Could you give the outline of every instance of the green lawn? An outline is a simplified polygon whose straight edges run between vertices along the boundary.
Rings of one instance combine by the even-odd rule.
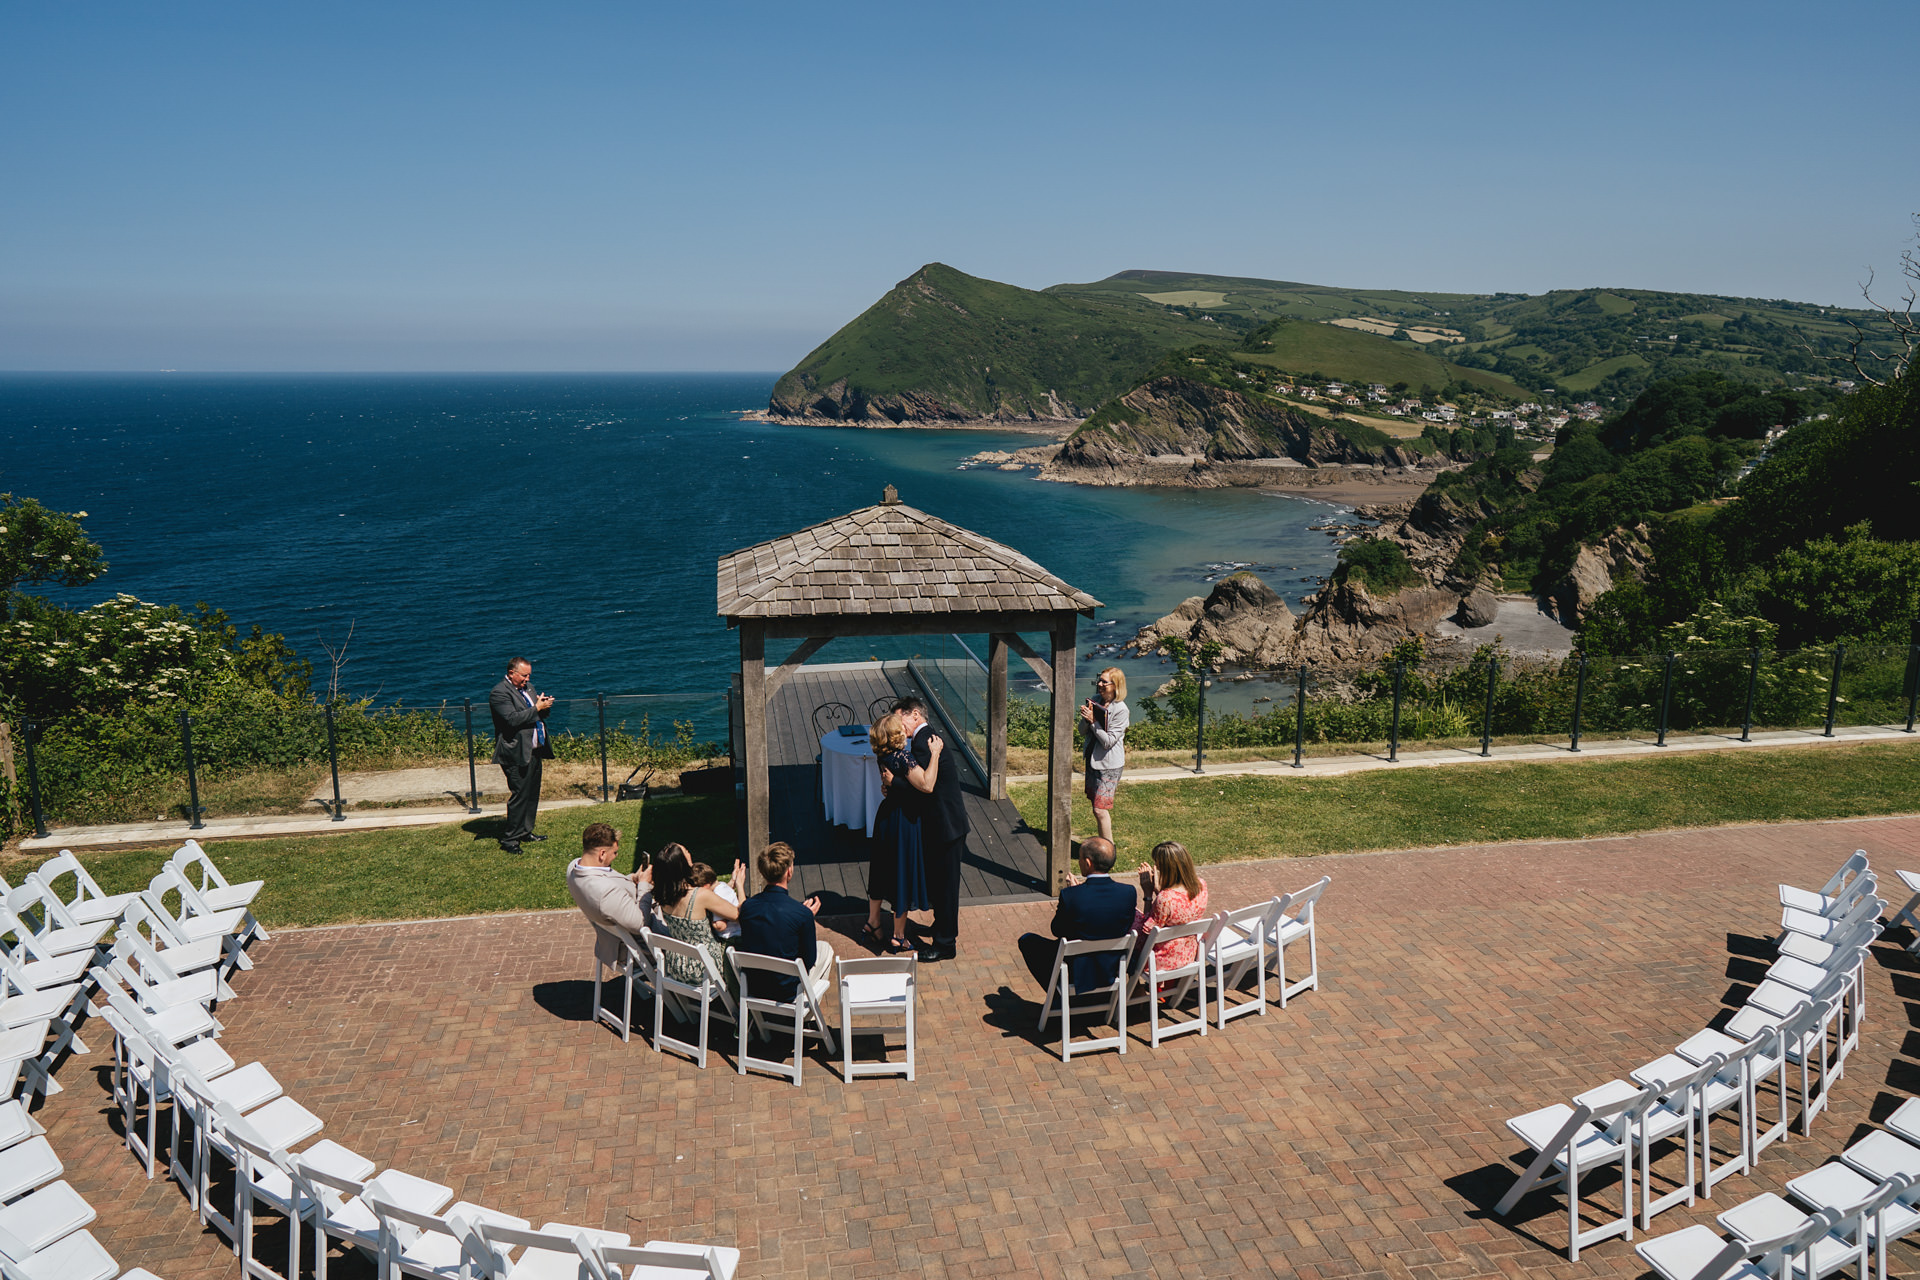
[[[1688,753],[1660,759],[1480,765],[1369,772],[1334,778],[1228,777],[1121,786],[1113,824],[1122,867],[1140,864],[1157,841],[1177,838],[1200,862],[1546,838],[1571,838],[1675,828],[1881,815],[1920,810],[1920,742],[1833,747]],[[1012,789],[1014,800],[1031,826],[1046,825],[1044,785],[1026,784]],[[1073,824],[1076,837],[1095,830],[1084,794],[1075,795]]]
[[[1224,777],[1123,785],[1114,822],[1123,867],[1136,866],[1159,839],[1179,839],[1203,862],[1541,838],[1570,838],[1676,828],[1882,815],[1920,810],[1920,743],[1875,744],[1687,754],[1655,759],[1446,767],[1319,778]],[[498,817],[427,827],[273,840],[205,842],[229,880],[266,879],[256,909],[268,927],[442,917],[569,906],[563,874],[589,821],[609,821],[624,833],[620,866],[629,868],[635,841],[650,851],[676,839],[724,873],[730,869],[735,829],[731,797],[663,799],[549,811],[539,825],[551,838],[515,858],[497,849]],[[170,849],[86,853],[82,859],[109,892],[143,887]],[[1014,801],[1036,829],[1046,823],[1044,786],[1024,783],[1012,789]],[[42,858],[19,856],[0,869],[16,885]],[[1075,795],[1074,829],[1081,836],[1094,830],[1083,795]]]

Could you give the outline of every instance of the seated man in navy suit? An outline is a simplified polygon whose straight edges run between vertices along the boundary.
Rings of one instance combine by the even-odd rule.
[[[1112,842],[1095,836],[1081,842],[1078,858],[1084,877],[1062,888],[1052,926],[1053,938],[1030,933],[1019,938],[1020,949],[1043,992],[1048,986],[1059,940],[1101,940],[1123,937],[1133,926],[1137,902],[1135,887],[1111,879],[1116,854]],[[1092,989],[1111,983],[1118,970],[1119,955],[1115,953],[1077,957],[1071,961],[1071,980],[1075,989]]]
[[[758,855],[756,863],[765,888],[741,904],[738,921],[741,933],[736,944],[739,951],[801,961],[809,973],[816,1000],[825,989],[826,978],[834,959],[831,947],[817,941],[815,919],[821,903],[817,895],[802,903],[794,901],[788,889],[794,870],[794,850],[784,842],[774,842]],[[791,1001],[797,995],[795,978],[749,971],[749,994],[757,998]]]

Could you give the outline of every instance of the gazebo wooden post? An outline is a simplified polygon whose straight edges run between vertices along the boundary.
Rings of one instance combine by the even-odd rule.
[[[770,788],[765,659],[765,624],[757,620],[741,619],[739,626],[741,694],[746,763],[747,886],[735,886],[743,901],[752,892],[755,858],[770,840]]]
[[[989,637],[987,704],[988,795],[990,799],[1002,800],[1007,798],[1008,711],[1008,646],[1003,633],[992,633]]]
[[[1069,872],[1072,849],[1071,815],[1072,785],[1071,754],[1074,737],[1077,637],[1077,614],[1055,614],[1051,637],[1051,659],[1052,675],[1050,741],[1048,772],[1048,860],[1050,892],[1057,898]]]

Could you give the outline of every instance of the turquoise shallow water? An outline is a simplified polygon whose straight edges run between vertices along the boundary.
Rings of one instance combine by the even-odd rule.
[[[710,708],[738,657],[733,636],[714,614],[715,562],[722,554],[878,501],[887,482],[910,504],[1014,546],[1107,605],[1082,631],[1083,658],[1198,592],[1228,564],[1250,563],[1295,604],[1334,563],[1332,541],[1306,528],[1330,514],[1327,505],[1242,491],[1094,489],[1038,482],[1025,474],[955,468],[971,452],[1035,443],[1023,433],[841,429],[742,422],[737,412],[764,406],[774,375],[533,376],[12,376],[0,378],[0,486],[64,509],[84,509],[113,566],[106,578],[68,598],[83,605],[122,591],[156,602],[212,602],[242,621],[284,633],[325,674],[323,646],[351,638],[341,681],[351,694],[418,704],[484,694],[512,652],[536,660],[536,685],[566,699],[602,691],[662,693],[671,707]],[[877,646],[839,643],[815,661],[865,659]]]

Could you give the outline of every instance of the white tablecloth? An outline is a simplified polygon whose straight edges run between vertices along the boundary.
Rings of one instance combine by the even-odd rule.
[[[864,829],[871,837],[876,812],[882,798],[880,771],[867,737],[843,737],[835,730],[820,738],[822,799],[826,817],[830,823]]]

